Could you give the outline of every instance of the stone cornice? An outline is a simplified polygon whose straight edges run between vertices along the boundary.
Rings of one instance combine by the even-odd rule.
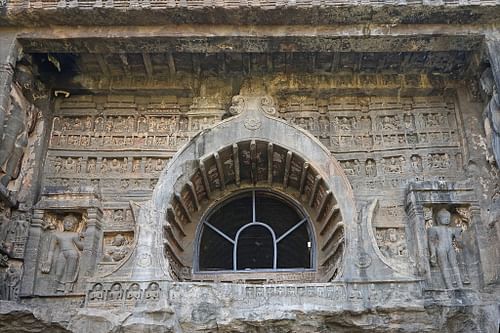
[[[382,2],[374,0],[349,1],[351,0],[295,1],[207,1],[178,1],[170,0],[154,2],[133,0],[129,1],[45,1],[7,0],[0,10],[0,25],[21,26],[40,26],[57,24],[80,25],[118,25],[181,24],[185,23],[206,24],[249,24],[253,25],[270,24],[303,24],[307,25],[368,23],[404,24],[423,23],[466,24],[475,23],[482,24],[498,22],[500,9],[498,0],[484,1],[465,0],[449,2],[424,0],[410,5],[404,0],[387,0]]]

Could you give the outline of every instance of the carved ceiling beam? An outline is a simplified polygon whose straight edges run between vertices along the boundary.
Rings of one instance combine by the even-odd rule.
[[[290,174],[291,166],[291,162],[293,154],[291,151],[288,151],[286,156],[285,163],[285,167],[283,181],[283,186],[285,190],[287,188]]]
[[[150,56],[148,53],[142,53],[143,62],[146,73],[149,78],[151,78],[153,75],[153,68]]]
[[[199,164],[199,169],[202,176],[203,182],[207,195],[208,199],[211,199],[211,192],[210,185],[207,174],[206,168],[203,161],[200,161]]]
[[[180,263],[182,262],[179,257],[177,251],[174,250],[168,241],[164,241],[165,250],[168,254],[173,256],[176,262]],[[183,252],[183,250],[180,251]]]
[[[193,72],[197,75],[199,75],[201,72],[201,66],[200,55],[195,53],[191,55],[192,60]]]
[[[167,236],[167,242],[169,243],[173,243],[178,250],[182,252],[184,252],[184,249],[177,239],[174,234],[173,228],[171,224],[167,222],[164,226],[164,229]]]
[[[225,178],[221,160],[220,156],[218,152],[214,152],[213,156],[216,162],[217,171],[219,176],[220,183],[220,187],[223,192],[225,189]]]
[[[182,237],[184,237],[186,236],[186,232],[184,230],[182,226],[178,221],[175,215],[175,213],[171,205],[170,204],[167,208],[167,216],[168,220],[166,220],[177,229]]]
[[[322,179],[323,178],[319,175],[317,175],[314,180],[313,186],[311,192],[309,200],[309,205],[312,209],[316,195],[318,191],[319,185]]]
[[[97,54],[96,57],[99,67],[101,71],[105,76],[109,76],[110,75],[110,71],[107,63],[102,54]]]
[[[237,144],[236,143],[232,145],[233,155],[233,164],[235,176],[235,183],[239,188],[240,184],[240,173],[239,154],[239,148]]]
[[[189,211],[185,203],[179,193],[176,192],[174,195],[175,198],[180,205],[184,214],[186,217],[188,221],[188,223],[192,223],[193,221]]]
[[[124,70],[125,75],[130,75],[130,66],[128,62],[128,58],[126,53],[119,53],[119,57],[122,63]]]
[[[266,54],[266,67],[269,72],[272,72],[274,69],[273,61],[273,57],[272,54]]]
[[[193,199],[193,202],[196,210],[197,212],[200,208],[199,200],[198,199],[194,184],[190,181],[189,181],[185,184],[187,184],[187,187]]]
[[[316,68],[316,54],[312,53],[314,54],[309,54],[309,62],[311,66],[310,68],[310,72],[314,72]]]
[[[307,179],[307,174],[309,167],[309,162],[304,162],[302,167],[301,174],[300,182],[299,187],[299,194],[302,194],[304,190],[306,181]]]
[[[257,181],[257,164],[256,157],[257,153],[256,148],[256,141],[252,140],[250,144],[250,159],[251,173],[250,171],[252,185],[255,185]]]
[[[224,53],[220,53],[215,57],[217,58],[218,66],[218,73],[226,73],[226,54]]]
[[[321,266],[322,266],[328,263],[332,257],[333,258],[336,255],[339,248],[344,242],[344,237],[341,237],[335,244],[335,245],[331,251],[330,251],[328,256],[321,262]],[[326,248],[325,249],[326,251]]]
[[[329,190],[327,190],[324,195],[318,208],[318,210],[316,218],[318,220],[325,208],[328,201],[332,195],[332,192]]]
[[[340,63],[340,53],[336,52],[335,51],[332,55],[330,70],[330,72],[334,72],[339,69]]]
[[[321,248],[322,251],[325,251],[331,244],[333,240],[336,233],[344,227],[344,223],[341,221],[339,221],[334,227],[332,231],[329,233],[327,237],[324,238],[328,239],[326,241]],[[333,250],[332,252],[334,252]]]
[[[167,62],[169,70],[170,75],[174,76],[176,73],[176,69],[175,60],[173,56],[172,52],[167,52],[166,56],[167,58]]]
[[[267,149],[268,165],[268,184],[271,185],[273,180],[273,145],[272,143],[268,143]]]
[[[334,205],[334,207],[329,211],[324,220],[324,224],[325,223],[321,231],[320,230],[320,235],[323,235],[328,228],[333,218],[337,216],[337,215],[340,211],[338,205]]]

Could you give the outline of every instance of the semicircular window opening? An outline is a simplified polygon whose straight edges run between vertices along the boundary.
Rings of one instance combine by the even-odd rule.
[[[313,247],[309,220],[301,211],[282,198],[270,192],[254,190],[249,191],[226,200],[214,209],[207,219],[203,221],[198,246],[198,271],[245,271],[264,270],[268,271],[312,269]]]

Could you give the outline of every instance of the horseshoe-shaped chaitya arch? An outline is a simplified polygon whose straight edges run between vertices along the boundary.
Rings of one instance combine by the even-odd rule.
[[[328,281],[341,277],[344,267],[344,252],[352,232],[355,208],[352,189],[339,164],[319,141],[308,133],[274,116],[276,112],[272,98],[268,96],[235,96],[229,111],[234,116],[205,131],[201,132],[176,154],[164,171],[154,191],[150,209],[162,231],[163,250],[168,273],[173,280],[204,280],[238,281],[251,279],[260,280],[273,280]],[[256,271],[207,273],[201,271],[197,265],[201,224],[222,201],[252,189],[265,191],[281,198],[300,210],[307,219],[313,248],[310,267],[288,271],[277,270],[260,273]]]

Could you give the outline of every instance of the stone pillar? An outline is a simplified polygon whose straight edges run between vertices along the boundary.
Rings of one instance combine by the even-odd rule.
[[[20,292],[20,296],[29,296],[34,294],[37,271],[39,248],[42,231],[44,212],[45,211],[38,209],[34,210],[29,232],[29,234],[25,248],[24,270]]]

